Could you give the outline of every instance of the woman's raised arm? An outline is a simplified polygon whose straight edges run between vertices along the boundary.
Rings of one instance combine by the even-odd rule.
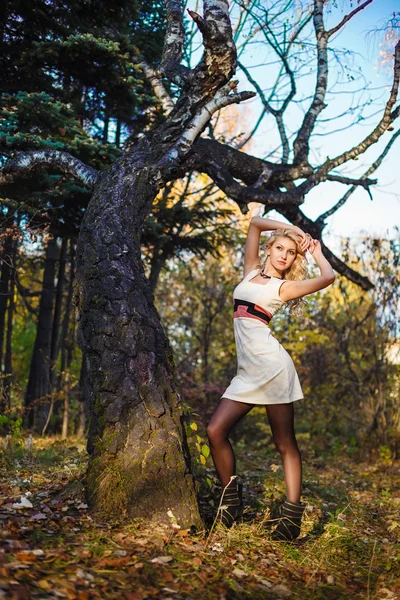
[[[282,284],[279,292],[281,299],[285,302],[316,292],[332,284],[335,279],[335,275],[331,265],[322,253],[321,245],[319,241],[313,239],[308,249],[314,258],[320,270],[320,274],[317,278],[294,281],[287,280]]]
[[[259,251],[260,241],[260,234],[264,231],[272,231],[280,229],[290,229],[296,232],[302,240],[300,245],[304,251],[308,248],[310,237],[305,234],[299,227],[271,219],[260,217],[253,217],[251,220],[248,231],[245,249],[244,260],[244,276],[260,265]]]

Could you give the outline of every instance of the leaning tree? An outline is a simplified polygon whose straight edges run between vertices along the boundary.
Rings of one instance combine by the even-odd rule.
[[[203,55],[196,67],[190,68],[182,59],[186,39],[180,0],[165,0],[167,26],[162,61],[158,69],[154,69],[138,56],[138,60],[165,111],[165,118],[102,172],[89,167],[70,154],[49,149],[18,154],[10,157],[1,170],[0,183],[9,184],[21,174],[42,167],[61,170],[94,191],[81,225],[77,253],[76,295],[79,314],[79,342],[84,354],[90,405],[89,456],[87,491],[91,506],[109,513],[124,510],[130,515],[160,522],[175,518],[182,525],[200,523],[175,382],[171,349],[161,326],[141,261],[140,238],[143,223],[159,190],[169,183],[194,171],[207,174],[221,190],[236,201],[244,212],[251,200],[275,209],[320,240],[326,218],[347,199],[343,197],[337,205],[313,221],[300,210],[307,194],[321,182],[332,180],[350,186],[347,195],[359,186],[368,189],[376,181],[369,178],[382,161],[399,133],[395,133],[380,155],[359,179],[335,172],[337,168],[360,156],[388,130],[392,130],[400,109],[396,104],[400,73],[400,43],[396,46],[393,83],[379,122],[357,146],[314,166],[310,159],[310,139],[322,110],[326,107],[329,39],[350,19],[373,0],[360,4],[331,29],[325,28],[324,0],[314,0],[313,9],[299,29],[312,22],[315,35],[317,66],[315,90],[293,141],[284,133],[284,112],[296,93],[295,79],[286,50],[280,56],[289,84],[288,94],[280,106],[269,104],[261,89],[257,89],[267,110],[276,117],[283,147],[281,160],[263,160],[202,134],[213,115],[225,107],[253,97],[255,92],[239,91],[232,78],[237,67],[237,54],[227,0],[204,0],[203,16],[189,10],[191,18],[202,35]],[[369,280],[349,267],[324,246],[324,251],[336,270],[367,290],[371,287]],[[267,11],[266,20],[258,25],[258,31],[269,27]],[[253,3],[247,2],[242,5],[246,11]]]

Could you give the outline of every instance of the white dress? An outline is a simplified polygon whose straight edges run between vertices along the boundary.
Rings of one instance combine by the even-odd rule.
[[[222,397],[241,402],[258,405],[288,403],[304,398],[297,373],[292,360],[288,353],[271,333],[267,322],[282,305],[283,301],[279,295],[279,290],[284,280],[273,277],[265,284],[257,284],[250,281],[259,273],[261,269],[253,269],[235,288],[233,296],[235,304],[234,323],[234,328],[238,365],[237,374],[232,380]]]

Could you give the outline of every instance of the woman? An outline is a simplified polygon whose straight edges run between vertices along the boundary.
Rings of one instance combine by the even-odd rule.
[[[322,253],[320,243],[297,227],[266,218],[255,217],[251,220],[246,243],[244,261],[244,278],[234,290],[234,322],[236,346],[238,359],[238,371],[223,395],[219,404],[211,419],[207,430],[212,455],[217,472],[224,489],[217,515],[218,520],[228,527],[242,516],[243,510],[240,485],[235,472],[235,457],[228,438],[230,431],[255,405],[265,405],[274,441],[283,461],[287,498],[282,507],[281,518],[271,537],[277,540],[292,540],[298,537],[305,505],[300,502],[302,464],[294,430],[294,402],[303,398],[301,386],[291,358],[271,333],[268,324],[275,312],[286,302],[290,303],[292,311],[302,297],[322,289],[333,283],[335,277],[331,266]],[[306,280],[305,254],[307,250],[312,254],[320,270],[320,276]],[[267,257],[265,265],[261,266],[259,256],[260,233],[275,230],[266,245]]]

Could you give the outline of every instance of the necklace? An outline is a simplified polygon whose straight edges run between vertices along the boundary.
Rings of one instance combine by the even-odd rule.
[[[261,271],[260,273],[259,273],[262,278],[271,278],[271,276],[265,274],[264,272],[265,266],[264,266]],[[281,280],[284,278],[280,278],[276,277],[277,279],[281,279]]]

